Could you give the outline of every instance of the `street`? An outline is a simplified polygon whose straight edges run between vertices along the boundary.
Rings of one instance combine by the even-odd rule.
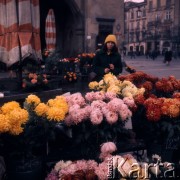
[[[160,78],[164,77],[168,77],[171,75],[175,76],[177,78],[175,79],[180,79],[180,58],[174,59],[172,60],[169,66],[168,66],[164,63],[163,62],[164,57],[163,56],[159,56],[154,60],[153,60],[150,58],[146,59],[146,57],[144,56],[136,56],[135,60],[133,57],[131,60],[130,56],[125,56],[124,59],[125,62],[130,66],[136,69],[136,71],[143,71],[148,74],[159,77]],[[125,73],[124,71],[123,69],[123,73]]]

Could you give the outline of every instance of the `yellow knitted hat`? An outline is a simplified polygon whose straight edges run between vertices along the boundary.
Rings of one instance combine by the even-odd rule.
[[[117,47],[117,41],[115,35],[110,34],[110,35],[107,36],[105,40],[105,43],[110,42],[114,42]]]

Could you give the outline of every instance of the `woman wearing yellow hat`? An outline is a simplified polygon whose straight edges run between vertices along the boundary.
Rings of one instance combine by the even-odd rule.
[[[97,52],[94,58],[93,63],[92,71],[96,74],[96,80],[100,80],[106,74],[110,72],[115,75],[117,75],[121,73],[122,71],[122,65],[121,56],[118,51],[117,45],[117,41],[115,36],[112,34],[111,34],[106,37],[103,48]]]

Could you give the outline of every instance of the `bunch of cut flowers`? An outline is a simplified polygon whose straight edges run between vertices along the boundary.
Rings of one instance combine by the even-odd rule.
[[[64,75],[64,79],[68,82],[76,82],[77,80],[77,74],[74,72],[68,72]]]
[[[89,88],[92,90],[107,92],[111,92],[116,94],[117,95],[122,98],[124,97],[128,97],[132,98],[140,94],[144,94],[145,90],[144,88],[139,88],[134,85],[131,81],[126,80],[120,81],[117,77],[110,73],[104,75],[103,79],[98,82],[97,81],[93,81],[89,83]]]
[[[51,171],[46,178],[46,180],[57,179],[73,179],[84,180],[82,179],[90,180],[95,179],[93,180],[98,180],[119,179],[124,178],[122,179],[130,178],[130,173],[128,172],[132,171],[132,167],[134,163],[138,164],[137,160],[130,154],[120,155],[114,155],[117,151],[118,150],[115,143],[110,141],[108,142],[103,143],[97,148],[100,149],[100,153],[97,161],[93,159],[87,160],[83,159],[75,161],[64,161],[62,160],[56,163],[54,167]],[[140,174],[137,175],[142,176],[145,174],[144,169],[139,166],[139,170]],[[124,162],[121,167],[122,168],[118,170],[120,162]]]
[[[31,139],[31,144],[38,154],[46,153],[46,148],[45,150],[44,146],[48,141],[53,139],[54,137],[55,139],[55,130],[57,126],[61,126],[68,111],[68,105],[64,97],[60,96],[56,96],[54,99],[50,99],[46,102],[42,102],[40,98],[34,94],[30,94],[25,100],[24,104],[24,108],[28,111],[29,115],[29,121],[28,125],[26,129],[27,137],[30,136],[29,138]]]
[[[157,96],[153,95],[149,96],[151,97],[146,98],[143,96],[139,96],[135,97],[135,102],[137,106],[136,116],[137,118],[137,122],[138,124],[138,119],[141,119],[139,123],[139,129],[145,130],[144,131],[144,138],[150,139],[148,138],[151,137],[151,139],[155,139],[157,141],[167,140],[167,138],[178,136],[178,135],[180,131],[180,93],[178,92],[174,92],[171,98],[162,97],[158,98]]]
[[[34,73],[30,73],[28,74],[23,78],[22,87],[22,88],[26,90],[31,90],[32,88],[32,90],[40,88],[42,88],[42,89],[48,86],[48,82],[47,75],[45,74],[38,74]]]
[[[103,92],[101,91],[93,92],[94,91],[86,93],[84,97],[81,93],[77,93],[66,96],[66,100],[68,104],[69,108],[68,114],[65,118],[64,122],[68,127],[72,129],[72,137],[73,137],[71,149],[73,149],[73,147],[79,151],[74,154],[82,153],[82,156],[87,158],[90,157],[97,158],[96,151],[97,153],[97,147],[103,142],[111,140],[112,141],[118,141],[118,139],[124,140],[129,138],[129,131],[125,127],[126,122],[131,119],[132,113],[131,109],[135,108],[135,104],[133,98],[128,97],[124,97],[123,99],[118,98],[116,94],[112,92]],[[78,150],[81,149],[81,151]]]
[[[11,102],[4,103],[0,108],[0,130],[1,140],[0,138],[1,144],[0,142],[1,148],[1,153],[3,150],[3,155],[8,158],[11,158],[13,154],[21,154],[21,155],[27,151],[27,150],[24,145],[27,143],[24,136],[25,135],[26,127],[29,121],[29,115],[28,111],[24,108],[22,108],[18,102],[14,101],[9,101]]]
[[[119,179],[142,179],[142,177],[147,179],[155,178],[153,177],[159,178],[163,176],[165,172],[167,172],[174,168],[173,164],[167,161],[163,163],[161,156],[153,153],[152,158],[146,159],[140,162],[135,158],[132,154],[128,153],[121,155],[117,155],[117,148],[115,143],[111,142],[106,142],[101,145],[99,158],[100,160],[96,161],[93,159],[87,160],[83,159],[75,161],[68,160],[67,162],[62,160],[56,163],[49,174],[47,176],[45,180],[51,180],[66,179],[70,180],[72,179],[85,180],[83,179],[90,180],[98,180]],[[168,178],[172,175],[167,175]],[[135,170],[135,164],[137,168]]]

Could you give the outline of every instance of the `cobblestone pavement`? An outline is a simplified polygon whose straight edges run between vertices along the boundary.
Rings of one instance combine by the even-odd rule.
[[[173,75],[178,79],[180,79],[180,58],[174,59],[171,61],[170,65],[167,66],[164,62],[163,64],[163,56],[160,56],[153,60],[149,58],[147,60],[145,56],[135,56],[137,57],[132,59],[128,56],[125,56],[124,59],[126,63],[134,68],[138,71],[143,71],[148,74],[156,76],[160,78],[165,77],[169,77],[167,76]],[[126,73],[123,69],[123,74]]]

